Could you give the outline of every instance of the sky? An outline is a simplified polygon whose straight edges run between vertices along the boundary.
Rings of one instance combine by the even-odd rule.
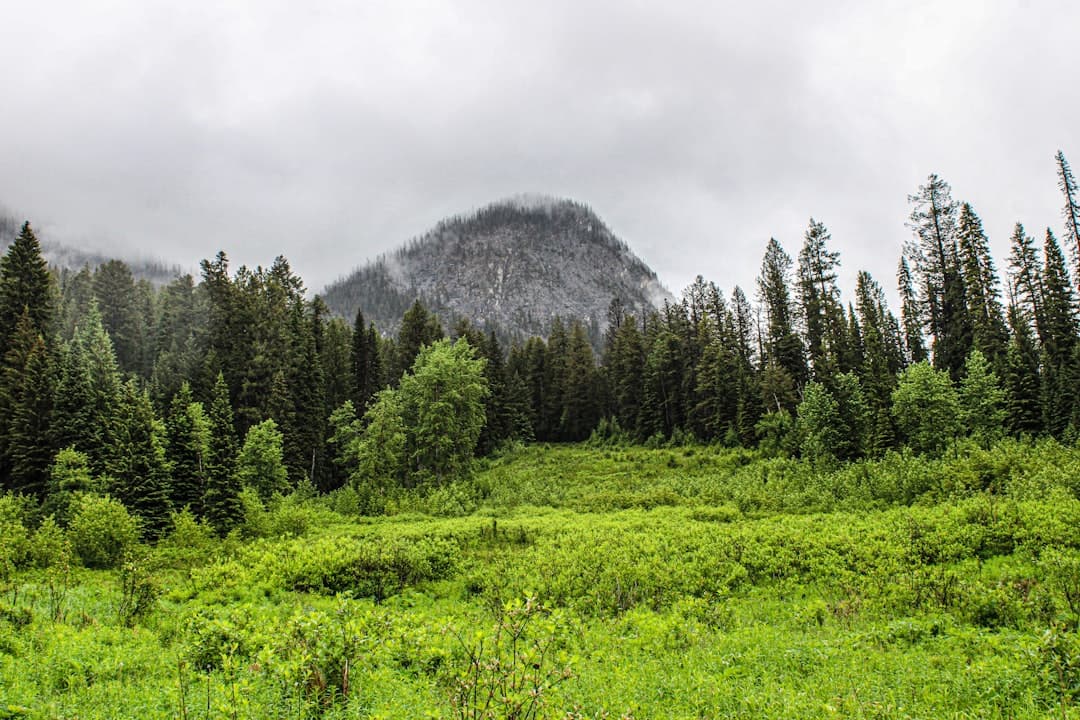
[[[855,271],[867,268],[892,295],[910,207],[906,198],[934,172],[980,214],[1002,267],[1015,221],[1040,238],[1046,226],[1062,228],[1054,161],[1057,149],[1080,164],[1080,2],[1060,1],[820,0],[816,2],[512,0],[220,0],[127,0],[0,2],[0,207],[34,224],[42,238],[131,257],[158,258],[188,267],[224,248],[234,264],[267,265],[283,253],[313,291],[450,216],[523,192],[568,197],[590,205],[677,295],[698,273],[722,286],[752,288],[767,241],[774,236],[796,257],[810,217],[826,223],[843,265],[842,283],[850,299]]]

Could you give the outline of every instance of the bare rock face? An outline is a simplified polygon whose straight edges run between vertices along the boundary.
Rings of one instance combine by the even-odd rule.
[[[323,297],[332,310],[351,320],[358,309],[383,332],[395,332],[404,311],[418,298],[447,324],[464,317],[477,326],[496,329],[509,338],[545,334],[554,317],[580,320],[595,332],[604,329],[611,300],[619,299],[626,311],[639,316],[661,306],[673,297],[659,282],[655,273],[617,238],[591,209],[574,201],[537,197],[522,197],[492,204],[471,215],[451,218],[389,255],[381,257],[327,288]]]

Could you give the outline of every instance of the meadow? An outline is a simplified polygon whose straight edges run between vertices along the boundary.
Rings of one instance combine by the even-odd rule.
[[[878,460],[828,465],[709,446],[517,445],[479,463],[473,480],[429,492],[405,491],[380,499],[384,515],[360,516],[372,499],[349,487],[324,497],[305,489],[264,504],[246,492],[243,524],[223,540],[186,513],[173,515],[171,532],[153,546],[138,544],[102,506],[64,531],[13,496],[0,498],[0,717],[57,718],[1006,718],[1080,717],[1080,449],[1051,442],[1004,441],[989,449],[959,443],[938,459],[893,452]]]

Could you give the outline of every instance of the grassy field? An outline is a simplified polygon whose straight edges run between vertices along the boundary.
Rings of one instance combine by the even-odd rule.
[[[714,448],[518,447],[483,462],[473,484],[388,499],[386,517],[356,517],[357,493],[348,490],[326,498],[293,496],[263,508],[249,498],[244,525],[224,541],[182,514],[173,533],[155,546],[131,549],[115,569],[88,569],[66,553],[66,538],[27,515],[22,555],[12,554],[0,602],[0,717],[50,718],[992,718],[1080,717],[1080,679],[1080,449],[1006,442],[990,450],[963,446],[936,460],[896,455],[877,461],[830,468]],[[15,543],[18,523],[8,511],[7,543]]]

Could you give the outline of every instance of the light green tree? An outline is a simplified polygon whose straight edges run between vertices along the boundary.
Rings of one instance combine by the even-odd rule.
[[[441,485],[467,475],[471,469],[474,451],[485,422],[484,402],[489,392],[484,373],[485,361],[476,357],[473,347],[464,339],[452,344],[445,339],[422,348],[410,373],[403,377],[399,389],[403,419],[407,430],[406,454],[409,471],[419,479],[428,480]]]
[[[947,371],[934,369],[926,360],[910,366],[901,373],[898,386],[892,394],[894,415],[899,429],[911,449],[917,452],[938,453],[959,433],[960,407],[957,393],[951,382]]]
[[[986,448],[1001,436],[1004,429],[1006,414],[1005,408],[1006,396],[986,357],[976,348],[969,355],[965,364],[965,373],[960,385],[959,397],[962,425],[973,438]]]
[[[800,451],[803,457],[815,460],[837,457],[844,439],[842,434],[839,407],[837,401],[826,387],[819,382],[811,381],[806,385],[802,402],[798,405],[796,426],[800,445]]]
[[[249,428],[236,462],[235,477],[237,485],[255,490],[263,501],[270,499],[275,493],[285,493],[288,489],[287,470],[283,461],[283,437],[273,419],[268,419]]]

